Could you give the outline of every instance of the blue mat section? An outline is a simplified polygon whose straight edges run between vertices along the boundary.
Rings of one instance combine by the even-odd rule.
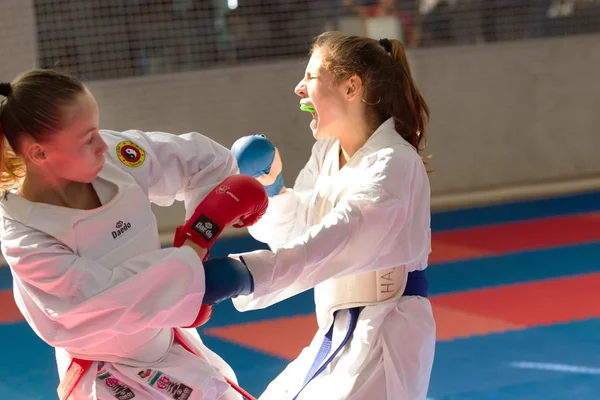
[[[53,349],[40,340],[26,323],[22,322],[16,324],[0,325],[0,335],[2,339],[0,347],[3,357],[0,367],[0,400],[40,400],[57,399],[56,388],[58,381],[55,358]]]
[[[565,400],[573,398],[600,399],[600,340],[597,334],[600,330],[600,320],[593,319],[587,321],[534,328],[521,331],[491,335],[438,343],[431,387],[429,394],[433,400],[518,399],[557,399]],[[548,364],[544,367],[559,369],[556,365],[568,366],[575,366],[596,368],[597,374],[523,368],[512,366],[516,362],[524,362],[538,364]]]
[[[430,291],[432,295],[511,284],[515,283],[577,275],[600,271],[600,242],[587,244],[567,246],[541,250],[530,251],[513,254],[452,263],[439,264],[429,267],[427,271],[430,282]]]

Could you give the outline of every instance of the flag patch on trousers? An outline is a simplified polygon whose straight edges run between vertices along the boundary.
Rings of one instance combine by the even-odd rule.
[[[149,385],[166,394],[175,400],[187,400],[193,392],[192,388],[174,379],[161,371],[152,369],[144,369],[139,372],[138,376],[148,382]]]
[[[110,390],[112,395],[118,400],[127,400],[134,399],[135,395],[133,391],[128,386],[124,384],[114,377],[108,372],[102,368],[103,364],[99,364],[97,378],[105,384]]]

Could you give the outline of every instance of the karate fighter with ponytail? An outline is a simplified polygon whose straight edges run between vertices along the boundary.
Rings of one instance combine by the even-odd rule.
[[[232,255],[230,259],[242,258],[254,277],[255,292],[232,300],[241,311],[264,308],[314,287],[317,323],[319,328],[313,340],[266,389],[259,400],[425,400],[434,356],[435,323],[427,294],[426,268],[430,251],[430,189],[426,169],[421,155],[425,142],[428,108],[413,80],[402,44],[395,40],[377,40],[328,31],[316,38],[304,76],[295,88],[302,108],[313,113],[310,128],[316,141],[309,159],[292,187],[286,188],[281,174],[282,162],[274,145],[262,135],[242,137],[232,147],[242,173],[255,177],[264,184],[270,197],[267,212],[249,231],[256,239],[269,244],[271,249]]]
[[[12,271],[15,301],[30,326],[41,339],[55,348],[61,384],[58,391],[60,399],[137,400],[164,399],[191,400],[242,400],[233,369],[203,344],[196,330],[210,315],[210,305],[253,291],[253,278],[242,262],[214,265],[205,261],[209,248],[227,226],[251,226],[266,210],[268,199],[264,188],[255,179],[238,174],[237,162],[229,150],[195,132],[179,136],[157,132],[99,130],[99,111],[94,97],[79,80],[48,70],[31,70],[11,82],[0,84],[0,123],[3,197],[0,203],[2,252]],[[177,229],[173,248],[161,249],[156,221],[149,204],[167,206],[177,200],[186,202],[186,222]],[[48,392],[41,397],[53,398]]]

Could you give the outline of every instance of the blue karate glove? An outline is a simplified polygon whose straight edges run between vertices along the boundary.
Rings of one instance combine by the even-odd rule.
[[[255,178],[269,173],[275,157],[275,148],[271,142],[262,134],[244,136],[237,140],[233,145],[231,150],[237,160],[241,174],[248,175]],[[277,177],[274,183],[265,187],[268,196],[272,197],[280,193],[284,186],[282,171]]]
[[[220,258],[210,259],[204,262],[205,280],[205,292],[203,300],[203,304],[213,305],[238,296],[250,294],[254,291],[254,282],[251,274],[243,260],[239,261],[229,257],[222,257]]]

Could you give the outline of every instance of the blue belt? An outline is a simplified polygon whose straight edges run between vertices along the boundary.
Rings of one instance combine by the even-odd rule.
[[[350,320],[349,325],[345,335],[339,346],[331,353],[333,331],[337,310],[334,314],[334,319],[329,330],[325,335],[323,341],[312,365],[307,374],[300,390],[292,400],[296,400],[300,393],[310,381],[323,371],[345,345],[350,338],[356,326],[361,307],[349,308]],[[414,271],[409,273],[405,289],[402,296],[416,296],[427,297],[428,289],[428,281],[425,271]]]

